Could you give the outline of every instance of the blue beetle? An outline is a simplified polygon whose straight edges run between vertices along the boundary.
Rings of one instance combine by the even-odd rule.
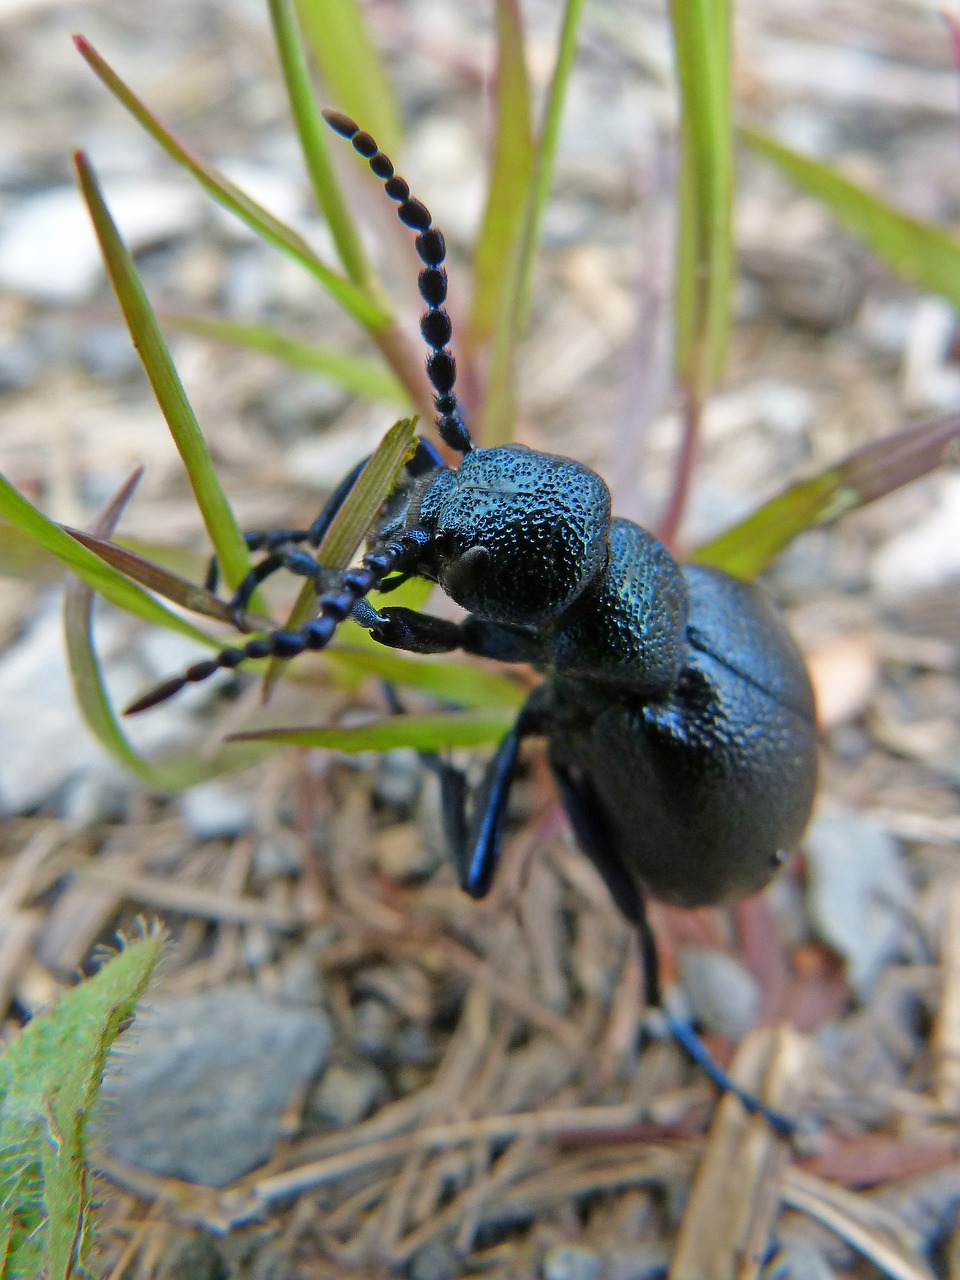
[[[255,587],[280,567],[313,579],[318,589],[317,615],[297,631],[279,630],[220,652],[153,690],[127,709],[139,712],[223,668],[266,656],[287,658],[325,647],[348,615],[384,645],[425,655],[457,650],[510,663],[530,663],[544,674],[493,757],[471,804],[463,774],[449,762],[429,761],[439,776],[448,843],[461,885],[476,898],[488,893],[496,868],[506,806],[523,738],[546,737],[549,762],[578,843],[600,872],[619,908],[640,933],[650,1004],[661,1003],[655,948],[643,905],[646,892],[685,907],[732,902],[766,885],[808,821],[816,784],[816,732],[813,693],[801,654],[763,590],[712,567],[679,564],[653,535],[631,521],[612,517],[610,491],[598,474],[574,460],[516,445],[477,449],[470,438],[456,399],[443,235],[373,139],[342,113],[327,111],[324,117],[368,162],[398,206],[400,220],[417,232],[427,372],[435,393],[438,434],[462,459],[453,470],[423,438],[380,516],[359,566],[332,577],[303,546],[316,548],[364,464],[347,475],[310,529],[247,534],[250,548],[268,552],[236,592],[230,606],[239,625]],[[431,580],[467,612],[459,623],[399,607],[375,610],[365,598],[373,588],[388,589],[413,576]],[[671,1019],[673,1032],[724,1088],[733,1088],[686,1023]],[[736,1090],[753,1109],[766,1109]]]

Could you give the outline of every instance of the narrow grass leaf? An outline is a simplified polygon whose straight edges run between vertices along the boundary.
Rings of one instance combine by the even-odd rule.
[[[676,356],[678,376],[699,399],[723,370],[728,339],[731,289],[733,275],[732,202],[734,182],[730,63],[730,0],[670,0],[676,64],[681,101],[680,198],[676,298]]]
[[[91,165],[81,152],[75,158],[83,195],[92,219],[108,271],[134,345],[185,466],[197,503],[225,577],[233,588],[241,582],[249,567],[249,554],[230,507],[219,484],[201,432],[133,262],[106,207]]]
[[[498,59],[495,80],[495,108],[496,130],[488,182],[487,203],[474,252],[473,271],[473,304],[466,341],[470,349],[482,348],[490,339],[503,294],[509,283],[508,265],[517,270],[516,251],[531,181],[534,151],[531,118],[530,86],[526,67],[522,18],[517,0],[497,0],[496,11]]]
[[[697,548],[688,558],[696,562],[713,564],[745,579],[761,573],[792,539],[809,528],[829,522],[912,481],[943,465],[960,440],[960,414],[928,419],[861,447],[835,466],[807,480],[794,484],[734,527]]]
[[[59,575],[60,569],[55,559],[32,539],[20,530],[4,520],[0,520],[0,575],[25,580],[34,583],[51,581]]]
[[[317,562],[333,570],[347,569],[357,548],[372,525],[385,499],[395,488],[404,465],[415,450],[416,418],[399,419],[391,428],[365,466],[323,539],[316,553]],[[306,581],[285,624],[286,629],[296,629],[316,613],[317,592],[314,584]],[[265,699],[283,668],[284,659],[271,659],[265,676],[263,694]]]
[[[362,7],[357,0],[297,0],[297,8],[302,28],[325,83],[337,108],[352,116],[363,128],[373,134],[385,151],[393,155],[398,149],[401,137],[400,119],[392,89],[382,62],[364,19]]]
[[[488,445],[506,444],[513,438],[517,410],[516,397],[516,361],[520,338],[529,310],[533,273],[545,210],[552,182],[562,115],[584,0],[566,0],[557,57],[548,92],[542,125],[535,143],[528,187],[524,197],[523,215],[509,256],[499,267],[503,279],[493,331],[484,401],[481,412],[483,440]]]
[[[339,386],[351,394],[396,405],[409,404],[409,393],[393,373],[375,361],[315,346],[280,334],[272,327],[244,324],[213,318],[202,318],[164,311],[161,316],[165,323],[183,331],[270,355],[293,367],[319,376]]]
[[[228,604],[210,591],[146,558],[127,547],[64,525],[66,532],[124,575],[187,610],[233,626],[233,620]],[[246,612],[252,626],[271,626],[271,620]]]
[[[752,129],[741,129],[741,136],[756,151],[774,162],[786,176],[810,194],[827,204],[839,223],[868,247],[896,274],[921,288],[945,297],[955,306],[960,306],[960,238],[941,228],[908,216],[843,176],[830,167],[794,151],[763,132]]]
[[[110,602],[149,623],[176,631],[202,644],[217,647],[216,641],[165,607],[94,554],[30,504],[4,477],[0,474],[0,515],[50,553]]]
[[[340,750],[345,752],[380,751],[405,748],[434,753],[461,747],[474,747],[498,740],[507,732],[515,716],[514,711],[505,709],[500,714],[446,714],[430,716],[394,716],[368,725],[345,728],[311,727],[258,730],[232,735],[227,741],[271,742],[281,744]]]
[[[475,663],[455,659],[442,661],[408,657],[379,645],[376,649],[354,648],[348,643],[327,649],[328,657],[352,672],[374,676],[399,687],[414,688],[444,703],[471,709],[509,708],[517,710],[529,692],[521,684]]]
[[[303,238],[244,192],[213,166],[193,156],[162,124],[112,69],[87,40],[79,36],[74,38],[78,50],[105,85],[170,156],[190,172],[217,203],[235,215],[263,239],[307,269],[338,304],[360,324],[374,333],[386,326],[391,318],[388,309],[321,261]]]
[[[369,290],[374,282],[374,276],[353,219],[344,200],[331,161],[327,140],[327,128],[320,114],[311,86],[309,70],[300,37],[293,0],[269,0],[270,12],[279,56],[305,163],[318,204],[328,222],[340,259],[349,278],[363,289]]]
[[[64,631],[68,666],[76,700],[88,727],[109,753],[122,765],[134,772],[151,785],[158,786],[160,779],[149,764],[138,755],[123,733],[114,714],[103,680],[93,641],[93,611],[94,593],[86,583],[75,577],[68,583],[64,596]],[[95,523],[96,533],[106,536],[113,532],[123,510],[142,474],[142,468],[137,468],[110,501]]]
[[[564,106],[575,57],[577,41],[585,0],[566,0],[563,16],[556,59],[549,85],[543,116],[535,146],[535,160],[519,255],[519,269],[517,273],[514,329],[519,334],[529,314],[533,272],[542,230],[543,219],[553,179]]]

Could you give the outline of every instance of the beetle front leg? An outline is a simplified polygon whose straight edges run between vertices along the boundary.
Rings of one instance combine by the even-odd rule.
[[[536,663],[543,660],[543,646],[540,640],[520,629],[478,618],[470,614],[459,623],[399,606],[377,610],[364,599],[356,605],[351,614],[352,619],[369,632],[376,641],[386,646],[420,654],[448,653],[459,650],[473,655],[510,663]]]

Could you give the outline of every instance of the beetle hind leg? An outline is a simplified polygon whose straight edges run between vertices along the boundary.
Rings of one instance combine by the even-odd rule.
[[[613,843],[601,807],[588,780],[553,758],[551,762],[566,812],[580,847],[593,863],[606,884],[617,906],[635,928],[640,950],[648,1006],[661,1010],[669,1033],[721,1092],[734,1094],[748,1112],[762,1116],[778,1134],[789,1135],[796,1131],[796,1121],[769,1107],[758,1097],[739,1086],[712,1055],[691,1021],[670,1009],[662,991],[656,942],[646,911],[643,892],[612,853]]]

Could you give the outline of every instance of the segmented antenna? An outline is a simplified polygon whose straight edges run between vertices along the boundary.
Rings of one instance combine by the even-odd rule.
[[[431,351],[426,363],[427,373],[436,394],[437,429],[442,439],[450,448],[463,455],[473,449],[472,441],[461,414],[455,391],[456,362],[448,347],[452,331],[450,318],[443,306],[447,296],[447,275],[443,264],[446,254],[445,240],[439,228],[432,225],[432,217],[427,207],[419,200],[411,196],[408,183],[395,173],[393,163],[380,149],[370,134],[363,132],[353,120],[341,112],[327,109],[321,114],[333,130],[351,142],[355,150],[367,160],[372,171],[383,183],[387,195],[399,204],[397,214],[402,223],[419,233],[414,244],[424,266],[418,277],[419,292],[428,309],[420,319],[421,334]]]
[[[411,567],[430,538],[426,531],[415,528],[388,539],[378,542],[362,557],[360,567],[346,570],[340,574],[337,587],[318,597],[318,615],[297,630],[280,629],[249,641],[241,646],[227,647],[211,658],[200,661],[187,668],[182,674],[163,682],[125,708],[124,715],[136,714],[158,705],[180,692],[187,684],[205,681],[220,669],[234,669],[246,660],[272,657],[289,659],[307,650],[324,649],[333,637],[339,624],[347,618],[354,606],[390,574]]]

